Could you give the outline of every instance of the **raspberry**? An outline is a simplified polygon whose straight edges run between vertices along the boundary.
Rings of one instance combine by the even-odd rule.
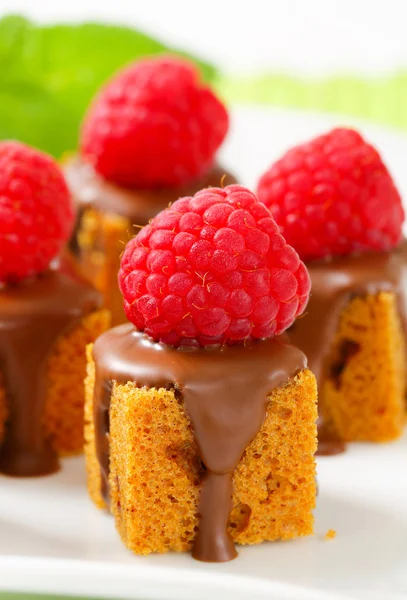
[[[288,243],[295,248],[304,261],[332,255],[343,255],[360,251],[386,251],[397,245],[401,241],[404,215],[400,196],[388,171],[375,148],[368,144],[355,130],[340,128],[291,149],[262,176],[258,185],[258,197],[270,210]]]
[[[223,188],[207,188],[190,197],[182,198],[159,214],[128,243],[121,260],[119,283],[124,299],[125,312],[129,320],[155,340],[174,345],[206,345],[218,343],[235,343],[250,339],[266,338],[282,333],[305,308],[309,294],[310,282],[307,270],[295,251],[287,245],[269,211],[248,189],[236,184]]]
[[[107,179],[124,186],[135,186],[143,188],[156,188],[177,186],[201,176],[211,167],[216,152],[228,131],[228,112],[210,89],[199,81],[199,74],[194,66],[185,60],[168,56],[146,59],[135,63],[121,71],[107,83],[93,102],[83,123],[81,138],[81,150],[84,157],[91,162],[96,170]]]
[[[12,141],[0,142],[0,282],[11,283],[44,270],[58,253],[69,237],[73,223],[74,217],[68,190],[57,163],[50,157],[23,144]]]

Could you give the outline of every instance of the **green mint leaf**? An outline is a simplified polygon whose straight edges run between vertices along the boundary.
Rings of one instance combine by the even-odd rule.
[[[7,16],[0,20],[0,70],[2,74],[0,84],[0,139],[11,138],[20,140],[38,147],[58,157],[64,152],[76,149],[80,123],[89,102],[101,85],[120,67],[143,56],[166,52],[174,52],[183,56],[187,55],[165,45],[149,36],[128,27],[90,23],[75,25],[66,24],[39,26],[20,16]],[[190,56],[198,65],[204,78],[210,82],[216,74],[215,68]]]

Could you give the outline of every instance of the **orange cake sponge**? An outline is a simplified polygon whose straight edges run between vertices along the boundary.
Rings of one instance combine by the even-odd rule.
[[[117,286],[117,276],[120,266],[120,257],[128,240],[137,232],[130,221],[125,217],[108,213],[104,213],[92,208],[84,210],[76,233],[77,252],[76,256],[81,273],[101,292],[104,299],[104,305],[110,311],[113,325],[126,322],[123,306],[123,299]]]
[[[121,385],[113,382],[110,403],[110,499],[110,508],[115,518],[116,526],[126,546],[137,554],[146,554],[154,552],[185,551],[192,547],[199,525],[198,504],[205,468],[199,456],[192,426],[182,400],[174,389],[137,387],[133,382]],[[276,389],[270,394],[265,421],[256,436],[246,449],[233,475],[233,506],[229,519],[228,529],[233,541],[242,544],[255,544],[267,540],[290,539],[312,533],[316,490],[314,453],[316,449],[316,381],[310,370],[303,370],[289,380],[284,387]],[[88,347],[85,414],[85,451],[87,462],[89,492],[96,505],[101,508],[107,507],[101,492],[102,483],[99,464],[96,456],[93,406],[95,367],[92,357],[92,348]]]
[[[405,340],[396,296],[393,292],[382,292],[354,297],[342,311],[332,346],[332,350],[325,363],[323,383],[319,399],[320,411],[326,422],[326,426],[344,441],[362,441],[383,442],[398,438],[402,433],[405,422],[406,359]]]
[[[85,376],[86,364],[85,348],[110,326],[110,316],[107,310],[101,309],[87,315],[72,329],[62,334],[56,341],[49,354],[47,369],[47,390],[43,418],[43,424],[46,437],[50,440],[53,450],[61,456],[77,454],[83,452],[83,407],[84,403],[83,382]],[[8,409],[7,390],[2,380],[0,387],[0,442],[4,439],[7,423]]]

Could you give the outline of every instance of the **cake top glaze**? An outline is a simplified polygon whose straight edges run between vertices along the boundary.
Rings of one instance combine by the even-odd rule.
[[[220,165],[215,165],[207,172],[194,181],[177,187],[154,189],[144,189],[125,187],[116,184],[107,180],[97,173],[92,165],[78,154],[66,158],[63,164],[63,170],[77,208],[79,212],[88,208],[93,208],[104,213],[121,216],[127,219],[134,225],[144,225],[159,212],[167,208],[169,204],[181,197],[191,195],[198,189],[209,187],[219,187],[223,180],[226,184],[235,183],[235,178]]]

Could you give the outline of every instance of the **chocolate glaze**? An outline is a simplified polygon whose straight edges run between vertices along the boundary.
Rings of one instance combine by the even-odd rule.
[[[0,447],[0,471],[9,475],[22,476],[46,475],[59,469],[58,459],[44,430],[43,414],[46,394],[47,360],[49,353],[58,337],[82,318],[101,304],[101,297],[92,287],[68,270],[68,265],[64,264],[64,272],[56,265],[40,275],[23,281],[16,285],[0,288],[0,369],[6,385],[9,416],[6,425],[5,437]]]
[[[181,197],[191,195],[203,188],[211,186],[220,186],[224,175],[227,174],[226,184],[230,184],[236,181],[234,177],[226,172],[222,167],[216,165],[206,174],[200,178],[180,187],[161,189],[128,189],[109,182],[95,172],[92,166],[77,155],[66,162],[64,166],[64,173],[76,204],[80,211],[89,207],[97,208],[103,212],[122,216],[127,218],[135,225],[144,225],[159,212],[168,207],[169,203],[174,201]]]
[[[301,351],[279,339],[256,342],[248,346],[218,347],[214,349],[191,348],[178,349],[152,342],[128,324],[119,326],[105,333],[96,341],[93,352],[96,366],[96,377],[94,403],[94,415],[97,455],[101,468],[104,491],[108,497],[109,453],[108,415],[112,380],[120,383],[135,382],[138,387],[174,389],[182,395],[185,408],[192,422],[200,456],[207,470],[202,485],[199,508],[200,523],[192,555],[199,560],[221,562],[233,559],[236,555],[233,543],[227,533],[228,518],[232,505],[232,475],[246,447],[257,434],[264,420],[269,393],[306,367],[306,359]]]
[[[327,359],[332,348],[332,342],[337,330],[341,313],[351,299],[356,296],[373,295],[381,291],[393,292],[397,298],[401,320],[405,331],[407,308],[407,241],[398,248],[390,252],[373,252],[335,258],[324,261],[312,262],[307,265],[312,282],[311,295],[305,314],[297,320],[289,331],[289,339],[307,355],[309,367],[316,376],[320,391],[326,377],[332,375],[327,372],[329,365]],[[320,414],[318,431],[319,441],[318,454],[334,454],[344,450],[344,445],[340,440],[327,436],[323,424],[323,414]]]

